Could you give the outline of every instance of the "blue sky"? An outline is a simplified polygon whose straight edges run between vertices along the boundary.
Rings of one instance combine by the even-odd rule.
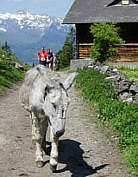
[[[74,1],[75,0],[0,0],[0,12],[7,12],[14,13],[19,10],[23,10],[28,11],[35,14],[46,14],[51,16],[55,16],[64,18],[69,9]]]

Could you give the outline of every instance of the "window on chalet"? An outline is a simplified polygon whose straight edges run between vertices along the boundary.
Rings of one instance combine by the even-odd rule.
[[[122,0],[121,4],[122,2],[122,5],[129,5],[130,4],[130,0]]]
[[[138,4],[138,0],[133,0],[134,4]]]
[[[122,0],[122,5],[129,5],[130,1],[129,3],[129,0]]]
[[[112,6],[134,6],[138,5],[138,0],[114,0],[113,2],[108,5],[107,6],[107,7]]]
[[[122,5],[138,5],[138,0],[122,0]]]

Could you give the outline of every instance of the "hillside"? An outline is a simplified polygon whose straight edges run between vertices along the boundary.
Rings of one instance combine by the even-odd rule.
[[[15,66],[17,62],[18,63],[23,66],[25,70],[26,70],[28,66],[23,65],[23,63],[14,55],[9,52],[7,52],[3,50],[0,47],[0,94],[7,88],[8,88],[14,83],[15,83],[20,80],[23,79],[24,75],[24,72],[19,69],[18,70]]]
[[[50,48],[55,52],[61,48],[63,44],[70,27],[70,25],[63,25],[62,22],[63,20],[60,18],[46,15],[32,14],[28,12],[20,11],[17,12],[13,14],[9,13],[0,13],[0,45],[3,45],[4,41],[6,40],[11,47],[12,50],[15,55],[19,57],[22,61],[26,63],[30,63],[35,62],[37,58],[37,54],[43,44],[47,47],[45,48]]]

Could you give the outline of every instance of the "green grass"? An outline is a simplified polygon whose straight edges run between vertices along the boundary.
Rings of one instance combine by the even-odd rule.
[[[56,70],[60,72],[65,72],[70,70],[70,66],[63,68],[59,70]]]
[[[122,67],[118,70],[123,73],[127,76],[127,77],[131,79],[137,83],[138,83],[138,68],[134,69],[124,68],[126,67]]]
[[[59,72],[65,72],[69,73],[76,72],[75,70],[71,70],[70,67],[70,66],[63,68],[59,70],[56,71]]]
[[[78,70],[79,73],[76,80],[76,87],[80,89],[82,92],[83,97],[90,103],[91,107],[93,107],[97,104],[98,110],[99,118],[103,121],[110,127],[112,127],[112,128],[119,137],[119,147],[122,152],[123,152],[125,161],[131,169],[136,174],[138,175],[138,147],[137,149],[138,143],[138,110],[138,105],[130,105],[118,99],[118,96],[112,85],[111,81],[106,81],[103,79],[107,76],[101,74],[96,70],[86,68],[83,70]]]
[[[23,63],[15,56],[9,52],[7,52],[3,50],[0,47],[0,93],[2,93],[5,89],[10,87],[13,83],[15,83],[24,78],[24,72],[22,72],[15,68],[15,62],[17,62],[23,65]],[[24,65],[26,69],[29,67]],[[6,59],[7,57],[8,59],[8,60]]]

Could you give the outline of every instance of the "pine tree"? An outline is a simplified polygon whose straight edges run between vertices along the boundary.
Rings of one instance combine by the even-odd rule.
[[[70,60],[74,58],[75,56],[75,31],[73,27],[72,27],[69,32],[67,37],[66,38],[66,39],[62,48],[62,50],[58,51],[56,55],[57,61],[57,69],[61,69],[69,66],[70,64]]]
[[[6,51],[11,52],[10,47],[9,45],[8,47],[8,42],[6,40],[4,44],[1,48]]]

